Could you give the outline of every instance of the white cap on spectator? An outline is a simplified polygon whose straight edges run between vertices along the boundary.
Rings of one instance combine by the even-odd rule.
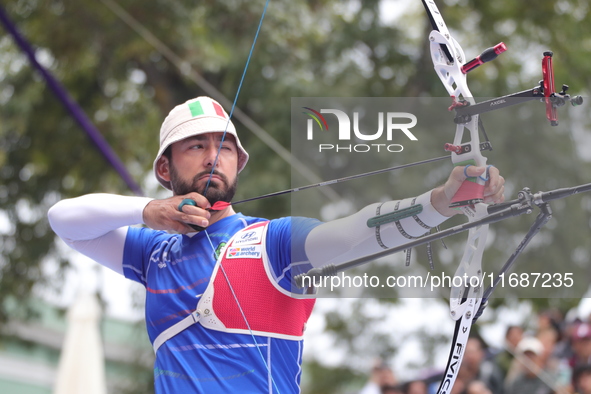
[[[576,327],[574,333],[573,332],[574,339],[590,339],[591,337],[591,325],[590,325],[586,323],[582,323],[577,326]]]
[[[541,341],[534,337],[524,337],[519,343],[517,347],[517,352],[523,354],[526,352],[532,352],[537,355],[542,355],[544,351],[544,347]]]

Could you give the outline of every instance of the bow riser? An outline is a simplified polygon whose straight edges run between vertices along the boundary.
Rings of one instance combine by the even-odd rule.
[[[462,70],[462,66],[465,60],[465,54],[457,42],[447,34],[443,34],[439,31],[433,30],[429,36],[431,56],[436,72],[453,101],[450,109],[476,104],[467,84],[466,74]],[[464,166],[468,165],[485,166],[487,161],[480,151],[479,128],[479,118],[476,114],[465,123],[457,125],[453,145],[446,144],[446,150],[452,151],[452,163],[456,166]],[[451,201],[451,207],[461,207],[478,203],[483,201],[485,180],[476,177],[466,180]],[[446,52],[452,56],[450,60]]]

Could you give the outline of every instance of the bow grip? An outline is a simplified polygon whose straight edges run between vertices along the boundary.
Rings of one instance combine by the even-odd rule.
[[[449,207],[452,208],[459,208],[480,203],[484,201],[484,195],[485,183],[488,179],[488,173],[486,173],[484,178],[483,176],[468,177],[463,182],[458,190],[451,200]],[[476,166],[484,166],[486,163],[478,163],[476,158],[455,163],[454,166],[467,166],[471,165]],[[446,149],[451,151],[457,154],[453,149]],[[447,145],[455,146],[450,144],[445,144]]]
[[[468,177],[462,184],[456,193],[453,197],[449,206],[451,208],[460,208],[466,206],[473,205],[480,203],[484,201],[484,195],[485,181],[478,177]]]

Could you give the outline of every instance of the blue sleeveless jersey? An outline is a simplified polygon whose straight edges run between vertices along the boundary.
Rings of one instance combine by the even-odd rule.
[[[169,340],[158,351],[154,367],[155,387],[156,393],[299,393],[303,342],[242,334],[233,334],[205,329],[198,323]],[[236,214],[223,219],[209,226],[206,233],[202,232],[190,236],[174,234],[143,228],[129,228],[124,249],[124,273],[126,277],[142,284],[146,289],[145,317],[148,334],[152,341],[163,331],[194,311],[199,297],[207,288],[216,260],[216,255],[234,234],[248,225],[265,220]],[[313,219],[301,218],[283,218],[270,221],[266,242],[266,248],[275,279],[285,290],[292,291],[291,278],[312,268],[306,258],[303,247],[307,234],[321,222]]]

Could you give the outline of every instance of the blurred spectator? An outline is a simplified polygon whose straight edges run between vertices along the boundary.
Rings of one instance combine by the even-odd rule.
[[[544,369],[550,376],[552,378],[554,387],[558,387],[565,388],[569,386],[571,381],[571,369],[567,359],[557,357],[555,350],[556,345],[561,337],[560,331],[553,327],[551,328],[547,328],[539,332],[536,337],[542,344],[544,348],[541,363],[544,367]]]
[[[388,386],[383,386],[381,389],[381,394],[404,394],[400,386],[394,386],[386,385]]]
[[[462,394],[466,393],[470,383],[477,380],[483,383],[485,387],[493,394],[504,394],[503,376],[501,371],[497,365],[491,360],[486,358],[488,346],[482,338],[477,333],[471,333],[466,345],[462,362],[454,385],[450,394]],[[428,385],[428,393],[436,393],[441,381],[442,375],[439,375],[437,380]],[[477,386],[473,389],[476,390]]]
[[[382,360],[378,359],[375,363],[372,369],[371,375],[369,380],[359,393],[360,394],[382,394],[384,389],[389,389],[396,386],[397,382],[396,378],[393,372],[389,366]]]
[[[569,362],[571,368],[575,368],[581,365],[591,364],[591,325],[587,323],[582,323],[576,326],[572,334],[572,347],[573,355]]]
[[[544,364],[546,364],[552,359],[554,352],[555,347],[560,337],[560,333],[553,328],[548,328],[541,330],[536,334],[536,338],[541,342],[544,347],[544,352],[542,356]]]
[[[465,391],[470,382],[476,380],[480,381],[494,394],[503,394],[503,376],[501,371],[495,363],[490,360],[486,360],[485,357],[488,347],[484,340],[477,334],[472,334],[467,342],[461,367],[459,371],[457,380],[461,381]]]
[[[465,392],[465,394],[493,394],[482,381],[478,380],[474,380],[467,385]]]
[[[551,394],[554,390],[545,382],[540,377],[545,375],[543,360],[544,362],[544,346],[536,337],[524,337],[516,348],[516,359],[508,376],[509,379],[506,394]]]
[[[571,359],[574,354],[572,349],[573,339],[575,335],[576,330],[582,322],[580,318],[574,316],[570,322],[566,323],[561,331],[562,339],[555,347],[555,354],[558,358],[567,359]]]
[[[519,343],[523,338],[524,331],[522,327],[513,325],[507,328],[505,338],[507,347],[512,350],[516,349],[516,348]]]
[[[404,383],[401,387],[401,390],[403,394],[426,394],[428,393],[427,389],[427,385],[424,381],[420,380],[415,380]]]
[[[576,394],[591,394],[591,364],[586,364],[580,366],[576,368],[573,373],[573,383]]]
[[[505,334],[505,339],[504,350],[497,355],[494,360],[495,363],[499,368],[502,374],[503,380],[504,380],[506,376],[514,358],[513,355],[518,344],[522,340],[524,331],[522,327],[514,325],[511,325],[507,327]]]
[[[544,330],[548,329],[552,329],[560,332],[560,327],[564,320],[564,315],[558,310],[552,309],[541,312],[538,316],[538,332]]]

